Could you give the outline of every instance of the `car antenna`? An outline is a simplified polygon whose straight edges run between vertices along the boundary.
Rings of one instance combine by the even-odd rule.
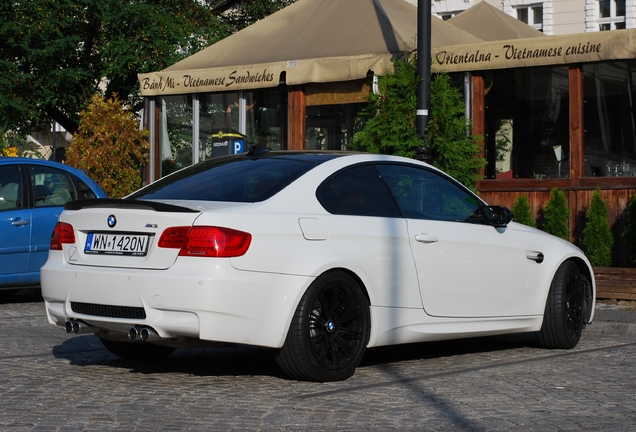
[[[269,149],[264,147],[258,146],[252,146],[247,154],[249,156],[257,156],[269,153]]]

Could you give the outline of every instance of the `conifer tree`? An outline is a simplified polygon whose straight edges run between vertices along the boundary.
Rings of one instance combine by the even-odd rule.
[[[512,208],[512,212],[514,216],[514,221],[531,227],[536,227],[536,224],[534,220],[531,215],[531,211],[528,199],[526,195],[521,195],[516,199]]]
[[[568,241],[570,237],[569,220],[569,210],[566,198],[564,193],[556,188],[553,188],[551,192],[551,196],[544,210],[544,222],[542,228],[544,231]]]
[[[458,89],[452,86],[449,74],[437,73],[431,81],[430,95],[431,101],[431,114],[424,140],[418,136],[416,125],[417,89],[420,79],[417,75],[416,55],[406,54],[404,58],[394,62],[394,74],[379,77],[379,94],[371,94],[367,108],[362,111],[358,120],[358,129],[351,144],[353,149],[372,153],[389,154],[415,158],[422,148],[428,148],[433,157],[432,164],[449,174],[461,183],[474,190],[476,182],[480,177],[480,169],[485,165],[485,161],[480,155],[480,137],[470,134],[471,127],[464,114],[464,100]]]
[[[608,222],[608,208],[605,202],[601,197],[600,188],[593,193],[591,204],[587,214],[587,221],[582,233],[583,237],[582,241],[585,248],[586,255],[593,266],[609,267],[612,263],[612,249],[614,241]]]

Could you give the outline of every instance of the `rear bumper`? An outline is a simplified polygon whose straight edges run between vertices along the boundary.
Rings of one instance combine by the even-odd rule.
[[[42,292],[49,322],[63,327],[68,319],[77,319],[103,330],[125,333],[133,326],[150,327],[162,338],[192,337],[207,341],[236,343],[278,348],[283,345],[291,319],[302,294],[314,278],[310,277],[235,270],[228,259],[192,258],[180,259],[168,270],[125,269],[71,265],[63,261],[61,252],[51,252],[51,257],[41,270]],[[118,318],[90,315],[73,311],[72,303],[142,309],[146,318]]]

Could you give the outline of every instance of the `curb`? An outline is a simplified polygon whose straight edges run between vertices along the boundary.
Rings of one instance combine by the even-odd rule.
[[[636,309],[631,305],[626,306],[624,305],[597,303],[593,322],[587,326],[584,331],[594,334],[622,336],[636,336]]]

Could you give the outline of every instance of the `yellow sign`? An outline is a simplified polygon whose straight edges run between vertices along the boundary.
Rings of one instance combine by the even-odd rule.
[[[2,152],[5,156],[12,157],[17,157],[18,153],[18,148],[16,147],[9,147],[2,150]]]

